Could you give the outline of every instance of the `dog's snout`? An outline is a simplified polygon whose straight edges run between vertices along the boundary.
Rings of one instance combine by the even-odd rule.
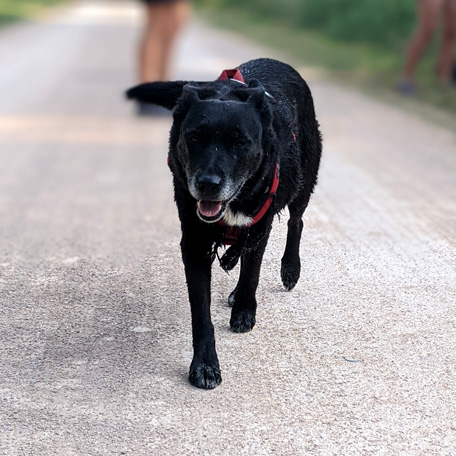
[[[222,185],[222,179],[217,175],[213,174],[203,173],[197,180],[197,188],[202,197],[210,198],[212,197],[216,197],[220,191]]]

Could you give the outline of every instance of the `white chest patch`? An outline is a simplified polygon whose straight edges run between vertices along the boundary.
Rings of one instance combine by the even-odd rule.
[[[253,220],[253,218],[248,216],[241,212],[239,212],[233,213],[230,208],[228,208],[224,215],[223,219],[227,226],[236,226],[243,227],[247,226],[251,224]]]

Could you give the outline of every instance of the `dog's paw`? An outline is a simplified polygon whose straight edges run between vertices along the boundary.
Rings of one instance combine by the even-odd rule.
[[[300,276],[300,264],[293,266],[282,263],[281,270],[281,276],[282,282],[286,290],[290,291],[294,288],[298,281]]]
[[[208,389],[213,389],[222,382],[221,372],[217,365],[210,365],[202,363],[194,366],[193,365],[190,367],[189,380],[192,385],[199,388]]]
[[[225,253],[221,258],[220,261],[220,266],[227,272],[232,270],[237,264],[239,260],[240,256],[239,252],[231,247]]]
[[[256,321],[255,318],[255,312],[251,310],[246,310],[236,311],[233,309],[231,318],[230,323],[231,330],[236,333],[241,333],[250,331],[254,326]]]

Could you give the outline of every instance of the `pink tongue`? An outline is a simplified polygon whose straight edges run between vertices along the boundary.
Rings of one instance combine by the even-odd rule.
[[[198,209],[201,214],[206,217],[213,217],[217,215],[221,210],[222,206],[222,202],[220,201],[198,201]]]

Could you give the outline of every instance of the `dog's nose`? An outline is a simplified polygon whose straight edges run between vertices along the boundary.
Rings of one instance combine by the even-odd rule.
[[[200,193],[202,197],[210,198],[211,197],[217,197],[218,194],[221,188],[221,178],[217,175],[205,173],[200,176],[197,180],[197,188]]]

